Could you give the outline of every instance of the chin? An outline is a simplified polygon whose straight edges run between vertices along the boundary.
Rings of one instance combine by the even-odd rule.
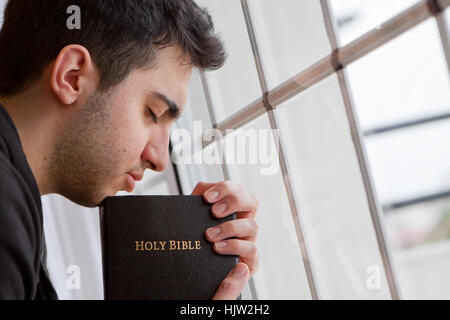
[[[90,208],[94,208],[100,206],[103,199],[81,199],[83,200],[75,201],[74,202],[84,207]]]
[[[114,196],[119,192],[117,184],[109,183],[103,181],[101,182],[97,181],[95,184],[91,182],[86,182],[78,184],[66,185],[65,184],[66,188],[59,191],[63,191],[60,194],[75,203],[79,205],[84,207],[91,208],[99,207],[102,203],[105,198],[112,196]]]
[[[65,197],[75,203],[81,206],[89,208],[94,208],[100,206],[102,202],[108,195],[105,195],[105,193],[93,192],[87,192],[85,189],[84,192],[74,192],[67,194],[61,194]]]

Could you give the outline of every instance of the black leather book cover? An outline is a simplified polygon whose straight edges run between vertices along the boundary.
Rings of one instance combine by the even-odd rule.
[[[211,299],[222,281],[239,260],[236,256],[219,255],[213,251],[212,244],[203,236],[206,229],[236,217],[234,215],[218,220],[211,213],[211,206],[200,196],[180,195],[182,196],[119,196],[105,198],[100,207],[100,218],[104,290],[104,299]]]

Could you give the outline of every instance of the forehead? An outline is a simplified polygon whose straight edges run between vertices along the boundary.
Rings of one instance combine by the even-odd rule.
[[[143,69],[143,76],[149,83],[151,82],[153,86],[159,86],[159,89],[163,91],[162,93],[169,96],[165,90],[171,89],[176,90],[180,90],[188,88],[192,73],[192,66],[186,58],[184,58],[183,52],[177,47],[170,47],[164,48],[159,51],[156,60],[156,64],[151,68]]]
[[[129,90],[145,92],[151,97],[153,92],[157,92],[165,96],[178,105],[181,109],[185,105],[193,68],[186,60],[182,58],[182,51],[175,47],[167,47],[159,51],[156,62],[152,67],[134,70],[130,76],[129,86]]]

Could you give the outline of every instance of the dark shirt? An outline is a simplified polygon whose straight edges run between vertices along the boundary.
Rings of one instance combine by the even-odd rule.
[[[37,184],[27,160],[16,128],[11,118],[4,108],[0,103],[0,299],[58,299],[57,295],[49,279],[45,265],[46,257],[46,251],[43,226],[43,215],[40,194]]]

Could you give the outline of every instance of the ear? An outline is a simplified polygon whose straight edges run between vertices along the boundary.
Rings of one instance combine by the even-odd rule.
[[[85,47],[78,45],[69,45],[62,49],[54,63],[51,75],[51,88],[62,103],[68,105],[73,104],[87,88],[96,88],[98,77],[97,71],[92,62],[89,51]]]

